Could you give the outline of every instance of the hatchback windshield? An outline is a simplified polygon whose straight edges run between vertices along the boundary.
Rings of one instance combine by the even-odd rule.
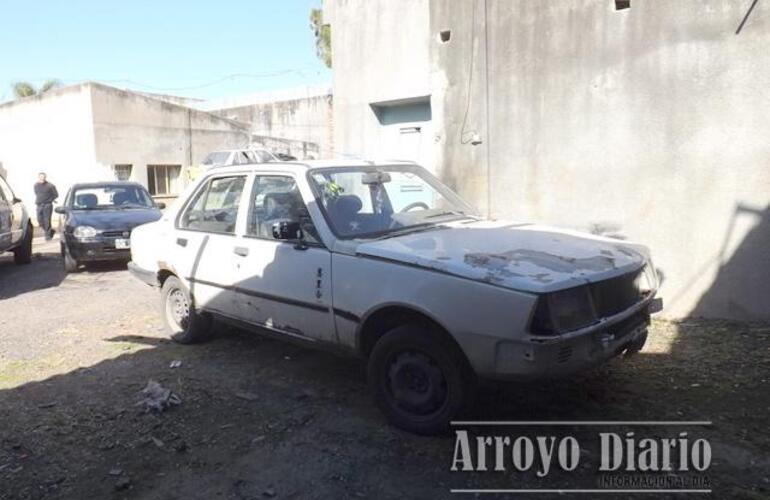
[[[142,186],[124,186],[107,185],[103,186],[78,188],[73,192],[71,203],[74,210],[120,209],[145,208],[150,208],[154,207],[154,203],[148,192]]]
[[[475,217],[475,210],[424,169],[416,166],[377,166],[318,170],[311,172],[310,178],[332,228],[337,235],[344,238],[386,236],[406,230],[429,227],[440,223],[463,218]]]

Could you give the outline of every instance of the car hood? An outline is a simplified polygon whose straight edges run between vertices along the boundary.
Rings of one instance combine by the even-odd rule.
[[[139,225],[159,220],[162,214],[158,209],[124,209],[120,210],[103,210],[71,211],[68,226],[90,226],[102,231],[109,230],[130,230]]]
[[[355,251],[360,255],[380,258],[425,268],[526,292],[543,293],[603,280],[641,268],[650,256],[644,246],[578,232],[531,224],[516,224],[494,221],[473,221],[454,223],[430,230],[361,243]]]

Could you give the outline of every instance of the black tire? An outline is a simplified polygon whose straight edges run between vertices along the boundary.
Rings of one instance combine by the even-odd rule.
[[[433,435],[446,432],[452,419],[465,411],[472,401],[475,390],[475,375],[461,351],[444,333],[426,325],[408,324],[393,328],[379,339],[372,350],[367,367],[368,384],[377,405],[394,426],[416,434]]]
[[[17,265],[23,265],[31,263],[32,257],[33,227],[29,222],[23,240],[19,246],[13,250],[14,256],[14,263]]]
[[[65,273],[72,273],[78,271],[79,267],[79,263],[71,254],[66,246],[63,242],[60,246],[61,250],[61,254]]]
[[[189,291],[176,276],[166,278],[161,291],[161,313],[163,317],[165,329],[170,338],[179,344],[190,344],[202,342],[210,339],[212,335],[210,315],[196,313]]]

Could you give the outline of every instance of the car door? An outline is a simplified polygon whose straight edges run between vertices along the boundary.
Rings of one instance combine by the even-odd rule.
[[[237,260],[235,270],[237,277],[234,283],[239,314],[243,320],[291,335],[318,341],[337,342],[332,311],[331,282],[331,253],[322,245],[297,188],[296,180],[289,174],[260,174],[254,176],[247,206],[248,210],[244,231],[237,239],[231,251]],[[272,238],[272,223],[293,220],[301,223],[306,238],[302,244]]]
[[[246,173],[209,176],[201,185],[181,212],[176,224],[176,230],[172,244],[175,249],[173,264],[178,274],[182,275],[187,283],[197,307],[228,317],[238,317],[233,295],[234,265],[236,260],[232,250],[236,240],[235,235],[241,209],[241,200],[248,177]]]

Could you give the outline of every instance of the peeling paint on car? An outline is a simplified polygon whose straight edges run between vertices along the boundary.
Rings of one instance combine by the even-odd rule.
[[[452,224],[433,230],[363,243],[358,246],[357,253],[415,265],[521,291],[545,292],[609,278],[641,267],[647,258],[624,243],[602,237],[536,225],[512,225],[489,221],[479,221],[472,223]]]

